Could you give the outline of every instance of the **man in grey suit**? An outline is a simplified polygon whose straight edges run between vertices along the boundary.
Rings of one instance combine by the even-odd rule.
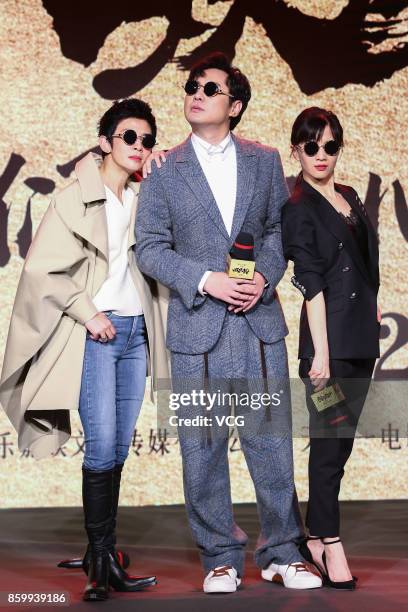
[[[136,224],[136,257],[140,270],[170,288],[167,336],[167,345],[171,353],[173,391],[191,391],[197,387],[221,391],[254,388],[267,384],[269,394],[279,398],[279,402],[262,410],[241,406],[241,400],[234,399],[234,413],[246,418],[245,427],[238,427],[241,444],[256,492],[261,530],[254,558],[264,579],[279,582],[290,588],[313,588],[321,586],[321,580],[305,566],[296,544],[304,536],[294,484],[287,357],[284,337],[288,332],[275,288],[287,268],[282,252],[280,228],[280,209],[289,196],[278,151],[232,135],[252,95],[248,79],[219,52],[205,58],[193,68],[185,87],[185,115],[192,128],[192,135],[169,152],[166,162],[161,169],[155,168],[141,186]],[[228,428],[223,420],[210,419],[208,415],[229,416],[231,406],[219,400],[210,407],[184,403],[178,410],[178,432],[182,456],[186,507],[192,533],[199,548],[205,572],[204,592],[235,592],[244,573],[244,552],[247,536],[234,522],[231,499],[228,463]],[[253,281],[232,279],[225,273],[228,254],[241,231],[253,235],[256,270]],[[196,416],[207,417],[204,426],[194,427],[182,420]]]

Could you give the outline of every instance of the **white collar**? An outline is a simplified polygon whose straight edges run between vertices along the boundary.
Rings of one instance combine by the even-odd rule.
[[[123,201],[123,205],[128,205],[133,199],[134,191],[126,184],[122,192],[122,203],[117,197],[116,195],[105,183],[104,185],[107,198],[109,197],[111,201],[114,200],[118,202],[122,205]]]
[[[199,150],[206,153],[210,157],[216,154],[224,154],[228,148],[233,142],[230,131],[227,135],[219,144],[215,145],[209,143],[194,133],[192,133],[191,138],[194,145],[198,146]]]

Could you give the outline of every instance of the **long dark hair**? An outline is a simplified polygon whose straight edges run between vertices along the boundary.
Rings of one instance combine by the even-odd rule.
[[[337,116],[332,111],[317,107],[310,107],[303,110],[296,118],[292,127],[291,138],[292,147],[302,144],[311,140],[318,141],[321,137],[326,126],[330,127],[334,140],[338,143],[341,148],[344,144],[343,137],[343,129]],[[296,185],[298,185],[303,176],[301,171],[297,178]]]

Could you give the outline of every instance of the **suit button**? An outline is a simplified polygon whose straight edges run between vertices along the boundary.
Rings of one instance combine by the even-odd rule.
[[[343,247],[343,244],[344,243],[340,242],[338,244],[338,248],[340,251]]]
[[[348,272],[352,269],[348,266],[344,266],[346,267],[342,268],[342,272]]]
[[[350,295],[350,299],[355,299],[357,297],[357,293],[355,292],[354,292]]]

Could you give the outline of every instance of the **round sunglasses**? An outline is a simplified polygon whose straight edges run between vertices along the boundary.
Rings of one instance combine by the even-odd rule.
[[[188,80],[184,86],[184,90],[187,95],[193,95],[197,92],[199,88],[203,88],[204,94],[208,97],[212,97],[216,95],[225,95],[234,98],[234,96],[228,93],[222,91],[217,83],[210,81],[208,81],[205,85],[201,85],[198,81],[194,80]]]
[[[322,147],[328,156],[336,156],[340,148],[339,143],[334,140],[329,140],[324,145],[320,145],[315,141],[310,141],[306,142],[303,146],[303,150],[306,155],[310,157],[314,157]]]
[[[136,131],[132,129],[128,129],[121,133],[112,135],[112,138],[121,138],[126,144],[130,146],[134,145],[137,140],[139,139],[144,149],[151,149],[157,144],[155,139],[153,135],[151,134],[137,135]]]

